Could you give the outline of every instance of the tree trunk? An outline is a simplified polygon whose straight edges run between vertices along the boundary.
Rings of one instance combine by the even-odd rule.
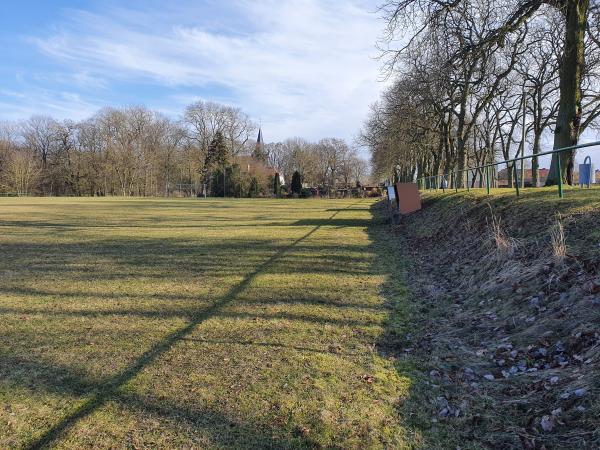
[[[578,142],[581,115],[581,80],[585,62],[584,51],[584,43],[589,0],[565,0],[565,16],[566,24],[564,53],[562,57],[560,69],[560,81],[559,85],[560,93],[559,107],[554,137],[554,150],[574,145]],[[549,175],[546,181],[546,186],[558,184],[559,177],[570,185],[573,181],[573,171],[575,151],[566,151],[559,154],[553,154]],[[556,158],[560,158],[561,168],[561,174],[557,173],[558,166]]]
[[[532,162],[532,187],[538,187],[540,183],[539,176],[539,163],[537,155],[540,153],[541,145],[541,132],[535,128],[534,133],[534,140],[532,152],[533,153]]]
[[[467,172],[464,171],[467,165],[466,140],[463,136],[459,136],[457,143],[457,178],[456,183],[459,188],[464,188],[468,182],[468,177]]]
[[[431,175],[436,177],[433,180],[431,187],[437,189],[440,187],[438,181],[438,179],[437,175],[439,175],[441,163],[440,165],[440,158],[438,154],[437,153],[434,157],[433,169]]]

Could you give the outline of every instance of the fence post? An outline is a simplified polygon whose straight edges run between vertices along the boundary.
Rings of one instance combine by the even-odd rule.
[[[487,195],[491,194],[490,193],[490,168],[489,166],[485,168],[486,182]]]
[[[516,161],[513,162],[513,163],[515,188],[516,188],[516,195],[518,196],[520,195],[519,186],[519,182],[520,182],[517,175],[517,170]]]
[[[560,152],[559,152],[555,155],[557,155],[557,166],[558,184],[558,188],[559,198],[564,198],[563,192],[562,179],[562,174],[560,158]]]
[[[454,181],[455,191],[458,192],[458,170],[457,168],[455,172]]]

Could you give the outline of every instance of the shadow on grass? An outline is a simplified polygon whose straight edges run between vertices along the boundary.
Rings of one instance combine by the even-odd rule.
[[[220,314],[222,309],[236,300],[241,293],[246,290],[256,277],[270,270],[278,260],[319,230],[324,223],[320,223],[289,245],[281,249],[245,276],[242,281],[235,285],[213,303],[210,307],[191,313],[188,324],[172,332],[145,352],[122,372],[111,377],[100,385],[96,386],[90,397],[24,448],[37,449],[52,445],[59,439],[72,427],[80,421],[95,412],[109,401],[121,398],[121,389],[145,368],[171,349],[175,344],[189,337],[196,327],[207,320]],[[241,423],[241,432],[249,435],[249,442],[254,441],[264,448],[284,448],[300,444],[304,447],[313,447],[316,445],[307,437],[303,437],[301,442],[277,441],[263,433],[257,436],[258,429]],[[210,423],[223,423],[228,420],[220,414],[213,411],[202,411],[191,413],[182,412],[183,417],[200,417],[204,414]],[[155,409],[160,415],[178,415],[176,410],[158,405]],[[212,431],[211,437],[216,440],[226,436]],[[339,212],[336,212],[330,217],[332,221]],[[226,441],[220,443],[227,445]]]
[[[275,319],[314,323],[320,325],[355,326],[381,325],[381,321],[341,319],[285,312],[271,315],[230,312],[225,309],[237,300],[243,305],[279,303],[276,298],[255,301],[244,299],[244,292],[259,275],[313,271],[328,273],[369,274],[386,276],[388,280],[382,288],[382,293],[388,300],[391,313],[386,332],[379,343],[383,353],[394,333],[399,334],[407,317],[398,306],[400,265],[394,259],[394,251],[386,239],[388,228],[380,211],[373,207],[373,220],[336,220],[336,214],[347,209],[335,210],[329,219],[295,221],[294,226],[313,227],[287,246],[273,241],[237,241],[212,245],[188,247],[176,241],[140,240],[125,242],[97,241],[89,244],[69,245],[57,254],[68,253],[67,262],[73,262],[89,252],[121,262],[126,273],[139,274],[156,267],[156,275],[174,264],[164,252],[171,250],[184,267],[178,277],[187,278],[199,272],[194,261],[207,258],[208,262],[202,270],[208,273],[230,266],[233,274],[244,278],[210,306],[186,305],[179,311],[140,311],[130,308],[105,311],[81,310],[69,311],[33,310],[23,311],[19,308],[4,308],[0,313],[11,314],[51,314],[95,317],[99,315],[130,314],[164,318],[171,316],[184,317],[189,323],[164,337],[120,373],[98,380],[66,368],[45,366],[43,362],[8,357],[6,367],[10,368],[13,363],[35,374],[44,373],[39,383],[34,375],[36,389],[89,396],[81,404],[25,447],[34,449],[61,444],[60,439],[75,425],[109,403],[116,403],[125,408],[138,409],[151,415],[200,428],[217,446],[244,448],[314,448],[319,445],[308,436],[294,436],[280,425],[263,424],[257,421],[234,419],[214,409],[200,405],[184,405],[176,399],[157,399],[132,393],[124,389],[125,385],[179,342],[190,341],[203,345],[235,345],[280,348],[320,354],[338,353],[337,349],[330,351],[315,348],[265,342],[194,339],[191,333],[206,320],[217,317]],[[353,242],[341,242],[336,245],[311,245],[305,241],[322,227],[368,227],[372,243],[369,249],[378,256],[357,261]],[[37,254],[50,254],[60,246],[43,246],[29,245],[24,249],[17,246],[7,250],[17,256],[11,263],[15,267]],[[374,313],[378,308],[366,303],[337,304],[326,298],[305,297],[301,299],[281,302],[344,308],[363,308]],[[0,288],[0,292],[16,296],[64,296],[50,290],[14,286]],[[85,274],[60,262],[38,268],[49,273],[69,271],[68,276]],[[98,294],[73,291],[64,295],[75,299],[79,297],[117,298],[118,294]],[[183,298],[160,294],[149,297],[170,301],[180,300],[193,302],[193,297]],[[98,279],[110,278],[112,274],[101,270],[88,275]],[[0,380],[19,384],[19,379],[8,375]],[[311,255],[314,250],[329,252],[329,256]],[[133,294],[133,301],[150,296]],[[399,365],[398,369],[404,377],[407,373]],[[340,351],[339,356],[355,356]]]
[[[324,355],[353,356],[357,355],[357,353],[343,352],[336,347],[326,350],[322,349],[281,344],[274,342],[261,342],[253,341],[214,339],[184,338],[184,340],[201,344],[210,345],[233,345],[253,347],[261,347],[285,349],[290,349],[302,352],[314,353]]]
[[[38,273],[42,278],[46,272],[55,277],[57,273],[66,274],[73,280],[105,280],[128,279],[133,275],[163,279],[168,270],[171,278],[193,279],[199,275],[206,274],[212,277],[244,276],[258,264],[267,255],[277,254],[282,248],[281,241],[274,240],[238,239],[207,243],[188,242],[175,239],[143,239],[123,236],[118,238],[72,243],[33,243],[23,242],[3,243],[0,252],[3,268],[17,272]],[[322,244],[317,247],[299,242],[294,247],[295,253],[270,268],[268,272],[289,274],[314,272],[323,273],[355,274],[367,270],[369,261],[351,254],[351,243],[340,246],[333,243],[328,247]],[[328,221],[316,222],[311,228],[324,226]],[[7,288],[21,289],[5,283],[0,289]]]
[[[400,240],[393,234],[387,209],[381,201],[371,206],[371,212],[374,219],[373,224],[368,230],[372,244],[371,249],[377,257],[372,267],[372,271],[384,276],[385,280],[380,287],[380,294],[384,299],[388,312],[385,322],[384,332],[380,335],[376,344],[379,352],[383,357],[395,357],[395,369],[401,376],[410,380],[410,386],[407,396],[399,401],[398,411],[400,424],[407,429],[414,438],[411,448],[432,448],[422,444],[423,431],[428,425],[415,416],[420,414],[423,405],[419,403],[423,398],[421,391],[420,375],[414,362],[409,359],[403,350],[411,345],[408,337],[412,330],[415,317],[418,313],[405,283],[407,261],[405,261],[400,246]]]
[[[169,318],[186,318],[190,320],[197,320],[197,311],[191,310],[187,312],[180,310],[170,312],[165,310],[155,311],[147,311],[132,309],[117,310],[113,309],[104,311],[84,310],[61,311],[43,310],[28,310],[16,308],[0,308],[0,314],[41,314],[49,316],[66,317],[86,317],[93,318],[107,316],[124,316],[126,317],[133,316],[162,319]],[[217,313],[211,313],[210,317],[239,319],[284,320],[324,325],[326,324],[340,326],[362,326],[379,325],[380,321],[376,319],[369,320],[340,319],[320,317],[316,315],[312,315],[289,313],[284,312],[282,313],[259,314],[240,312],[221,312]],[[224,303],[217,302],[220,310],[228,301]]]
[[[322,219],[303,219],[295,221],[290,225],[297,226],[317,226],[340,227],[367,227],[371,225],[372,221],[369,219],[335,219],[331,220],[327,218]]]
[[[93,380],[82,373],[74,373],[72,368],[59,367],[55,363],[51,366],[35,361],[2,354],[0,358],[0,378],[5,389],[23,384],[23,374],[36,373],[35,384],[27,384],[28,390],[63,394],[68,393],[84,403],[76,412],[70,414],[36,441],[29,444],[23,448],[42,448],[53,447],[60,435],[79,420],[84,418],[106,403],[111,402],[126,410],[138,410],[143,414],[161,420],[170,421],[177,425],[192,428],[196,434],[198,431],[206,433],[210,440],[219,446],[251,449],[256,448],[278,449],[285,448],[314,448],[314,443],[306,437],[276,437],[273,432],[260,425],[230,417],[212,408],[200,406],[192,408],[165,398],[158,399],[143,395],[121,391],[118,378],[109,381],[111,387],[103,393],[97,393],[89,400],[85,401],[85,395],[107,387],[99,380]],[[15,373],[8,370],[11,367],[19,366],[19,371]],[[122,374],[123,379],[132,372]],[[3,368],[8,368],[5,374]]]

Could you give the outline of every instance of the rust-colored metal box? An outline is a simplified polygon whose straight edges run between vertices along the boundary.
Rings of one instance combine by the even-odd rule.
[[[398,183],[395,185],[396,189],[396,199],[398,206],[399,212],[404,215],[414,212],[421,209],[421,197],[416,183]]]

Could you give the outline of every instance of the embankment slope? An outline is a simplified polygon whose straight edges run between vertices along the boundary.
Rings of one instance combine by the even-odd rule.
[[[405,218],[392,231],[400,241],[415,313],[411,332],[388,336],[399,354],[421,368],[421,381],[403,407],[404,415],[420,429],[425,429],[430,448],[478,448],[573,449],[600,448],[600,190],[568,190],[564,199],[558,199],[555,190],[526,191],[519,199],[509,191],[452,193],[425,195],[423,210]]]

